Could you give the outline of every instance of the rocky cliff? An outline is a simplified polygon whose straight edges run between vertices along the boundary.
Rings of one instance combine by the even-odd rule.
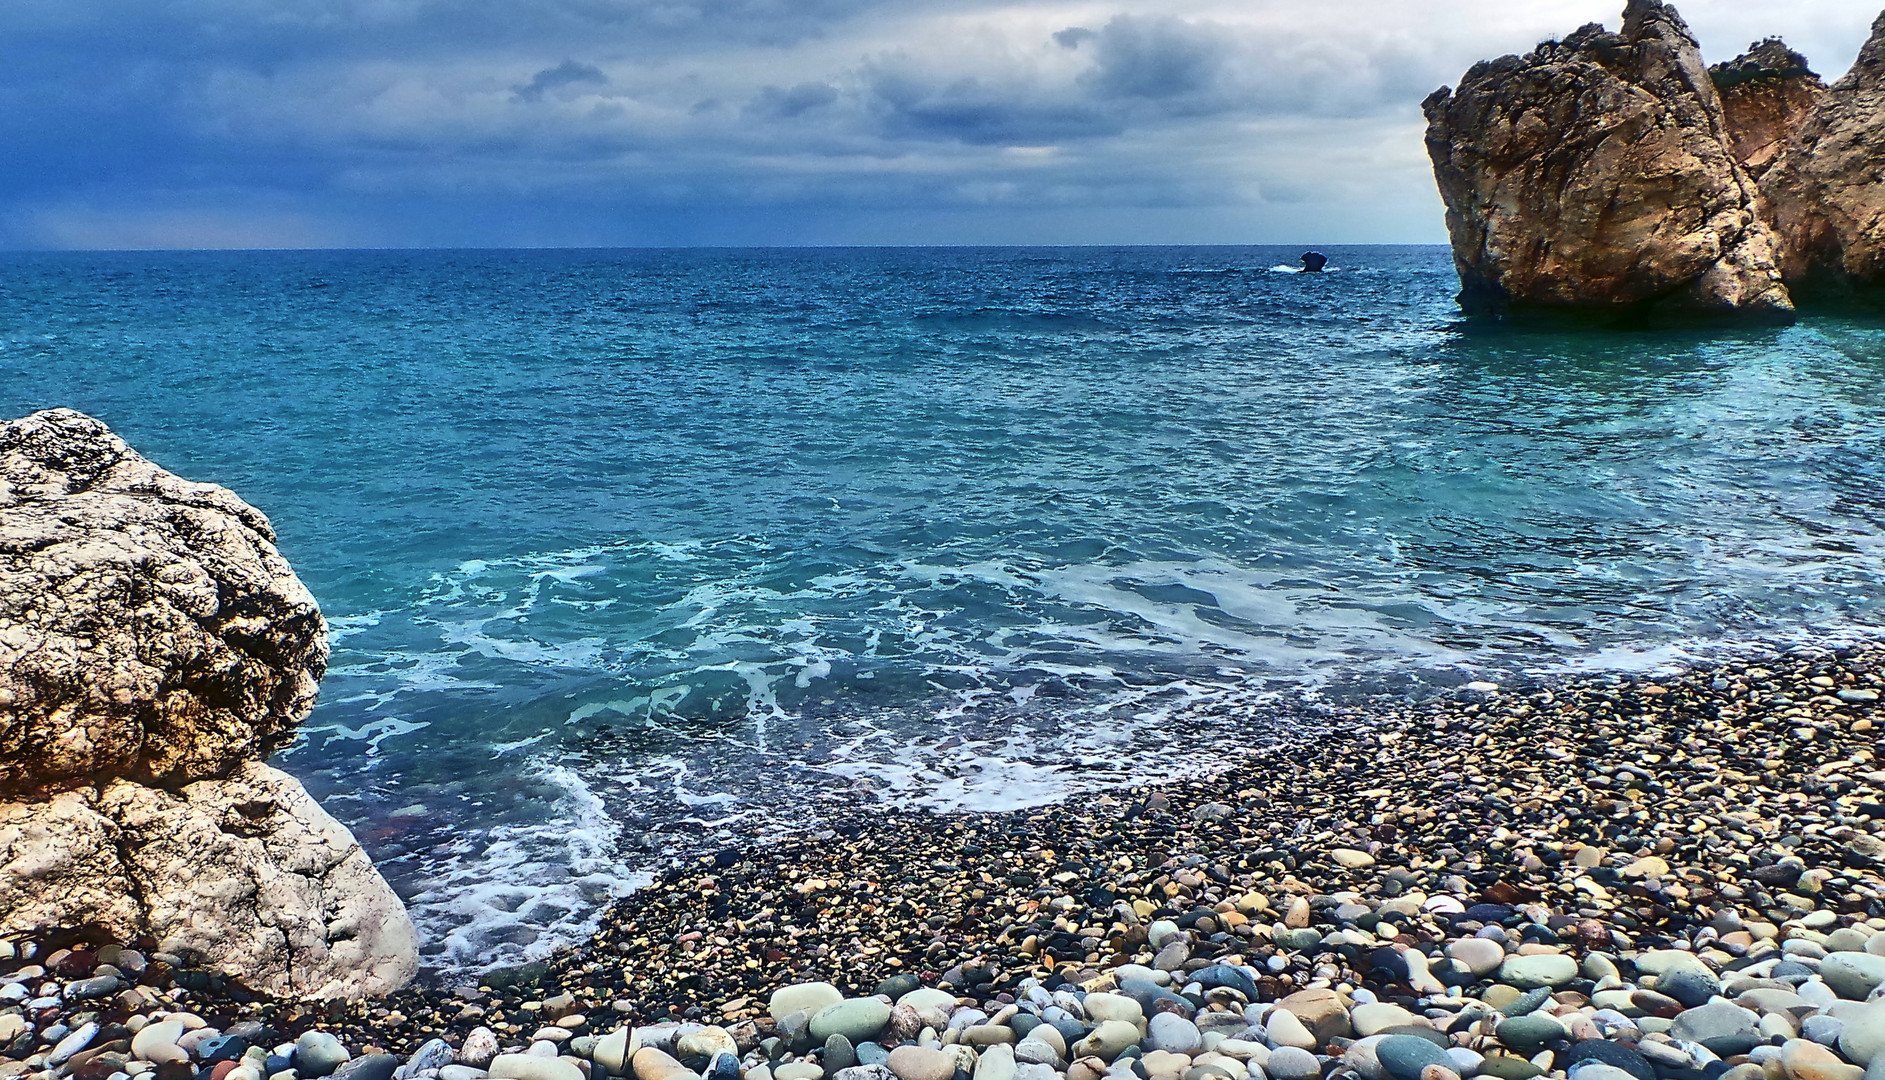
[[[1817,290],[1839,292],[1885,287],[1885,14],[1880,15],[1853,68],[1816,99],[1761,180],[1782,244],[1782,267],[1791,285]]]
[[[1851,73],[1828,89],[1781,41],[1767,40],[1733,62],[1705,70],[1696,41],[1674,9],[1658,0],[1629,0],[1620,34],[1590,24],[1560,42],[1472,67],[1457,89],[1443,88],[1426,100],[1427,138],[1462,286],[1460,304],[1469,314],[1501,316],[1527,311],[1571,311],[1619,317],[1678,314],[1779,322],[1793,317],[1793,287],[1825,282],[1862,287],[1885,283],[1885,15]]]
[[[165,948],[238,975],[260,991],[325,997],[386,992],[406,982],[416,968],[415,931],[401,904],[352,837],[291,778],[260,763],[311,709],[327,657],[324,622],[314,601],[274,546],[268,519],[224,488],[182,480],[143,458],[96,420],[68,410],[51,410],[0,426],[0,937],[52,928],[95,927],[121,940],[153,934]]]
[[[1806,59],[1776,38],[1757,43],[1736,60],[1711,67],[1708,72],[1720,96],[1730,148],[1737,161],[1757,180],[1762,177],[1812,113],[1827,87],[1807,65]]]
[[[1677,13],[1657,0],[1630,0],[1620,35],[1593,24],[1522,57],[1511,56],[1473,66],[1456,90],[1440,90],[1426,100],[1427,137],[1462,285],[1460,303],[1471,314],[1499,314],[1522,309],[1592,310],[1623,315],[1648,309],[1785,321],[1794,309],[1778,274],[1774,237],[1759,213],[1757,188],[1727,148],[1722,107],[1693,37]]]

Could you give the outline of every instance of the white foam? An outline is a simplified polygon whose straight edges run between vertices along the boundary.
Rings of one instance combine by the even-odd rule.
[[[565,766],[535,760],[525,768],[531,777],[560,791],[539,822],[528,826],[497,826],[459,842],[459,857],[426,878],[408,902],[430,961],[451,968],[484,968],[541,959],[560,945],[585,939],[596,930],[600,915],[611,902],[651,882],[652,876],[613,857],[616,825],[603,802],[577,772]]]
[[[537,744],[548,738],[551,732],[543,731],[535,735],[512,741],[494,744],[491,748],[493,757],[501,756],[505,754]]]
[[[612,545],[465,563],[431,581],[408,612],[373,612],[342,623],[362,646],[364,630],[403,616],[438,643],[375,654],[354,646],[333,673],[350,721],[311,729],[328,740],[361,739],[375,752],[423,730],[404,706],[542,681],[547,727],[490,746],[491,754],[562,791],[539,823],[490,828],[418,854],[423,880],[410,905],[444,966],[480,967],[542,955],[587,933],[598,909],[646,877],[614,853],[615,815],[658,813],[699,829],[682,843],[742,842],[816,824],[821,800],[848,791],[891,805],[942,811],[1011,811],[1218,766],[1272,737],[1244,718],[1277,701],[1313,702],[1321,689],[1369,673],[1459,672],[1500,682],[1521,662],[1530,673],[1662,670],[1735,647],[1736,641],[1624,639],[1614,626],[1570,628],[1494,592],[1432,590],[1389,536],[1371,537],[1364,521],[1348,563],[1311,576],[1210,559],[1047,565],[1000,559],[949,565],[934,559],[890,558],[781,585],[770,551],[747,541]],[[1829,555],[1808,545],[1720,538],[1689,553],[1698,573],[1800,592],[1824,582]],[[618,716],[635,726],[618,750],[579,760],[558,747],[584,724]],[[1548,643],[1555,656],[1497,646],[1471,651],[1444,643],[1447,630]],[[1606,565],[1562,572],[1628,585],[1630,568]],[[633,613],[612,623],[578,614],[612,607]],[[836,709],[830,716],[800,714],[815,697]],[[930,691],[886,695],[884,680]],[[1885,552],[1885,542],[1865,539],[1866,559]],[[852,708],[836,702],[847,688],[860,694]]]

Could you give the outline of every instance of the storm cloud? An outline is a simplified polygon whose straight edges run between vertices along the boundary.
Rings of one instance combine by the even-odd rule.
[[[1611,0],[1329,0],[1202,0],[973,3],[949,0],[573,0],[12,0],[0,19],[0,245],[23,247],[1032,242],[1385,242],[1441,240],[1440,217],[1420,138],[1419,99],[1481,57],[1520,50],[1591,20],[1617,20]],[[1781,32],[1828,75],[1844,70],[1876,12],[1856,0],[1800,0],[1779,12],[1756,0],[1689,0],[1681,6],[1714,57],[1727,57],[1758,36]]]

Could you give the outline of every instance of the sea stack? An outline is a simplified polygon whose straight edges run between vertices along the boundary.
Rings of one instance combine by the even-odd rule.
[[[1816,96],[1760,181],[1781,241],[1783,273],[1795,290],[1843,295],[1885,287],[1885,13],[1873,23],[1871,35],[1848,74]]]
[[[144,459],[98,421],[71,410],[50,410],[0,425],[0,937],[86,927],[128,942],[149,935],[162,950],[234,975],[256,990],[320,998],[384,993],[405,984],[416,970],[415,930],[403,906],[348,831],[326,814],[294,779],[261,763],[310,711],[327,661],[326,627],[316,603],[276,548],[267,517],[223,487],[186,481]]]
[[[1667,313],[1774,322],[1791,321],[1794,308],[1780,277],[1776,239],[1760,212],[1759,190],[1729,148],[1723,106],[1691,33],[1674,9],[1656,0],[1629,0],[1620,35],[1593,24],[1531,53],[1475,64],[1455,90],[1442,89],[1426,99],[1427,137],[1462,286],[1460,304],[1469,314],[1498,316],[1527,311],[1587,312],[1617,317]]]

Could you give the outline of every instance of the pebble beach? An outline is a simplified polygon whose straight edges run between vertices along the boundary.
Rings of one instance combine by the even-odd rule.
[[[1194,778],[1015,813],[942,816],[873,809],[759,850],[731,848],[684,861],[610,911],[593,940],[543,963],[355,1003],[273,1000],[143,942],[102,942],[79,932],[0,944],[0,1079],[159,1080],[978,1080],[1527,1080],[1885,1080],[1885,776],[1876,759],[1885,649],[1861,644],[1698,664],[1679,674],[1507,686],[1475,683],[1425,703],[1381,700],[1319,710],[1308,739],[1254,754],[1234,745]]]

